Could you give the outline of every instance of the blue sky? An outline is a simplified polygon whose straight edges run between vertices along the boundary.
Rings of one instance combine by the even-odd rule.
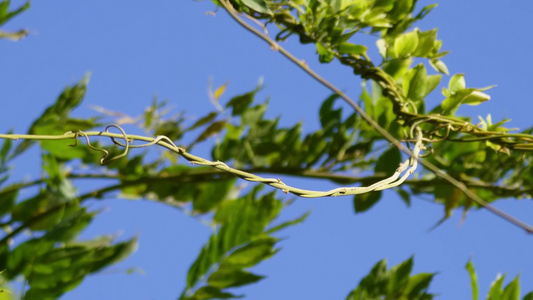
[[[265,44],[237,25],[221,10],[215,16],[204,14],[216,8],[210,1],[51,1],[33,1],[31,10],[6,25],[4,29],[27,28],[34,34],[18,43],[0,41],[0,85],[3,108],[0,112],[0,131],[14,128],[16,132],[25,132],[33,120],[51,103],[66,85],[76,82],[88,71],[92,73],[86,100],[74,113],[79,116],[94,115],[91,106],[95,105],[136,115],[149,105],[154,95],[161,99],[168,99],[176,111],[185,110],[191,118],[196,118],[213,109],[207,97],[207,85],[211,77],[215,86],[229,82],[224,98],[252,89],[261,77],[266,85],[259,98],[271,98],[267,116],[282,116],[281,125],[290,125],[303,120],[306,131],[318,128],[318,111],[320,104],[330,93]],[[353,214],[352,198],[298,199],[282,216],[287,218],[311,209],[312,213],[305,223],[283,232],[282,251],[255,269],[256,273],[269,276],[260,283],[241,289],[250,299],[343,299],[377,261],[387,257],[390,267],[415,254],[414,272],[438,272],[430,290],[441,295],[438,299],[466,299],[470,297],[470,283],[464,266],[471,256],[477,269],[482,298],[499,272],[507,273],[508,281],[519,273],[524,293],[533,287],[533,240],[522,231],[484,211],[471,212],[462,226],[460,212],[435,230],[428,231],[443,215],[443,207],[415,198],[409,209],[390,191],[372,210],[360,215]],[[475,117],[492,114],[494,120],[512,118],[511,127],[525,128],[531,126],[532,97],[530,92],[533,63],[530,53],[533,43],[528,21],[533,15],[533,3],[529,1],[471,1],[445,0],[417,26],[424,30],[438,28],[438,36],[443,42],[443,50],[453,51],[444,59],[451,73],[465,73],[467,86],[480,87],[497,84],[489,93],[493,100],[480,106],[463,108],[458,112]],[[180,212],[154,203],[118,199],[92,204],[107,209],[82,236],[88,238],[101,234],[121,232],[124,237],[140,235],[139,250],[125,261],[87,279],[63,299],[175,299],[183,289],[187,270],[210,233],[208,228]],[[360,81],[348,69],[336,64],[322,65],[318,63],[313,46],[300,46],[294,38],[283,45],[354,98],[360,94]],[[533,208],[530,200],[497,201],[496,206],[532,224]],[[37,177],[38,152],[34,151],[17,162],[15,174],[19,179]],[[290,179],[283,180],[300,186],[327,189],[336,187],[333,183]],[[429,99],[431,107],[443,99],[436,91]],[[195,147],[195,154],[208,155],[208,147]],[[139,267],[144,272],[125,275],[124,270]],[[421,6],[434,2],[419,0]]]

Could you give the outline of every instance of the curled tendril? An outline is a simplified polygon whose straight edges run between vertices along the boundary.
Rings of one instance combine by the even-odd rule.
[[[93,150],[105,153],[104,154],[104,155],[100,160],[100,164],[104,164],[105,159],[109,156],[109,152],[105,149],[96,147],[91,145],[90,140],[87,134],[86,134],[82,131],[80,130],[76,132],[75,135],[74,140],[75,138],[75,143],[71,145],[67,145],[70,147],[76,147],[78,144],[79,136],[81,136],[85,137],[87,146],[92,150]]]
[[[434,154],[434,150],[433,147],[430,146],[426,147],[424,148],[426,149],[423,149],[429,151],[429,153],[419,154],[420,159],[421,158],[424,158],[430,156]]]
[[[115,124],[111,124],[106,127],[105,130],[106,133],[110,133],[109,130],[111,128],[115,128],[119,130],[123,136],[123,140],[124,138],[125,144],[123,144],[117,141],[114,137],[110,137],[114,144],[119,146],[124,147],[124,151],[120,154],[113,157],[105,161],[105,159],[108,155],[108,154],[100,160],[100,164],[104,164],[117,159],[127,156],[130,146],[131,141],[129,140],[127,135],[125,131],[120,126]]]

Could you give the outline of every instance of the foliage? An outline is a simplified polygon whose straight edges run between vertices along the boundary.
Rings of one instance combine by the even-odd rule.
[[[422,273],[411,276],[410,275],[413,264],[413,257],[387,270],[386,265],[386,260],[382,260],[375,265],[367,276],[361,280],[358,286],[348,295],[347,300],[366,299],[433,299],[433,295],[426,293],[429,285],[435,274],[429,273]]]
[[[181,114],[170,118],[164,114],[166,104],[154,101],[140,118],[131,118],[131,125],[151,136],[164,136],[169,139],[145,140],[146,145],[130,144],[129,135],[115,134],[110,145],[89,140],[89,130],[98,130],[110,118],[104,114],[85,119],[72,118],[70,114],[83,100],[89,82],[87,77],[64,89],[55,102],[34,121],[26,136],[6,134],[0,149],[0,212],[4,234],[0,242],[0,266],[2,278],[9,282],[22,275],[29,288],[23,296],[27,299],[54,299],[79,285],[88,274],[95,273],[131,254],[137,247],[137,237],[118,241],[111,234],[80,242],[79,235],[100,212],[89,210],[89,203],[108,196],[132,199],[147,199],[178,208],[209,223],[214,230],[190,268],[181,299],[237,298],[236,288],[262,280],[264,276],[252,273],[251,268],[276,254],[279,231],[304,221],[308,214],[278,224],[275,219],[291,201],[276,198],[274,192],[262,193],[259,185],[244,191],[221,161],[233,164],[233,174],[251,181],[258,181],[246,175],[263,173],[329,180],[341,184],[359,183],[368,186],[395,175],[402,160],[401,151],[356,112],[345,113],[338,103],[344,97],[336,92],[323,101],[319,111],[320,130],[304,134],[301,122],[287,127],[279,126],[279,118],[265,118],[268,103],[255,100],[261,86],[230,99],[226,104],[191,123]],[[430,5],[417,10],[415,0],[301,0],[293,1],[271,0],[214,1],[231,13],[235,10],[252,18],[279,27],[275,41],[283,41],[294,35],[303,44],[314,45],[321,63],[329,63],[336,59],[363,79],[359,103],[364,106],[366,114],[396,139],[412,144],[414,130],[421,132],[426,146],[433,150],[425,160],[459,180],[467,189],[488,202],[507,197],[533,197],[532,128],[516,133],[503,126],[508,120],[493,123],[490,115],[476,124],[456,113],[460,105],[477,105],[490,99],[483,88],[467,87],[463,73],[449,76],[447,88],[442,89],[443,101],[435,107],[427,109],[425,99],[448,74],[436,29],[425,31],[412,27],[436,6]],[[347,299],[433,299],[428,290],[435,273],[412,274],[412,258],[387,270],[386,260],[379,261],[349,294]],[[409,206],[412,195],[429,195],[444,208],[444,220],[459,206],[465,211],[480,206],[447,181],[428,171],[420,171],[417,179],[406,181],[395,190]],[[203,167],[178,164],[176,157],[163,152],[155,156],[127,150],[156,143],[169,149],[175,143],[178,154],[192,161],[185,153],[214,137],[220,138],[211,148],[212,162]],[[10,170],[16,157],[26,154],[32,146],[40,146],[43,174],[40,179],[30,182],[10,182]],[[504,288],[502,275],[493,282],[487,299],[520,299],[518,276]],[[366,33],[375,34],[381,61],[374,64],[367,55],[368,46],[353,43],[353,35]],[[381,191],[354,196],[354,211],[359,214],[370,209],[381,199]],[[80,195],[73,182],[79,180],[103,179],[111,183]],[[10,11],[10,0],[0,3],[0,25],[29,8],[29,3]],[[478,299],[478,286],[473,264],[467,263],[474,299]],[[8,33],[0,32],[0,38],[18,39],[28,32]],[[217,104],[225,89],[224,85],[212,92]],[[281,180],[269,179],[268,184],[283,189]],[[90,135],[112,136],[107,130]],[[10,138],[26,138],[16,145]],[[25,238],[19,234],[24,230],[30,233]],[[87,146],[77,145],[85,137]],[[533,291],[522,299],[533,299]],[[350,172],[364,174],[355,178]]]
[[[0,4],[0,26],[9,21],[9,20],[30,8],[30,3],[29,1],[20,7],[14,10],[10,10],[10,0],[3,0]],[[15,41],[19,40],[23,38],[29,34],[28,30],[24,29],[13,32],[0,31],[0,39],[7,39]]]
[[[503,282],[505,278],[505,275],[501,276],[499,273],[497,277],[492,283],[489,292],[486,298],[488,300],[505,299],[520,300],[520,295],[519,276],[517,275],[507,286],[503,287]],[[469,273],[471,279],[472,293],[472,300],[478,300],[478,290],[477,275],[474,268],[473,263],[469,260],[466,266],[466,268]],[[521,299],[525,300],[529,300],[533,299],[533,291],[526,295]]]

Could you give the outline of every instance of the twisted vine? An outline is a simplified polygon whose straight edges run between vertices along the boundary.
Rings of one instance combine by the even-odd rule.
[[[69,146],[74,147],[78,145],[78,141],[80,137],[85,138],[87,146],[94,151],[104,152],[104,156],[99,161],[102,165],[127,156],[130,148],[145,148],[156,144],[162,146],[186,159],[192,164],[212,167],[222,171],[230,173],[247,181],[262,183],[281,190],[285,193],[289,193],[306,198],[331,197],[349,195],[356,195],[366,193],[373,191],[380,191],[398,186],[404,182],[417,168],[417,159],[422,151],[425,147],[422,141],[422,135],[420,130],[418,130],[415,138],[416,142],[412,151],[413,155],[401,164],[391,176],[373,184],[367,187],[341,187],[325,191],[319,191],[303,189],[290,186],[282,182],[281,179],[263,177],[247,172],[230,167],[222,161],[211,161],[201,157],[188,153],[184,148],[176,146],[171,139],[164,135],[160,135],[154,138],[132,135],[128,135],[123,128],[118,125],[113,124],[106,127],[104,132],[91,132],[77,131],[76,133],[68,132],[62,135],[55,136],[51,135],[32,135],[0,134],[0,138],[20,139],[36,139],[43,140],[74,139],[75,143]],[[93,146],[90,141],[90,136],[104,136],[109,137],[114,144],[124,148],[124,151],[118,155],[111,157],[109,152],[105,149]],[[146,141],[148,143],[137,145],[131,144],[136,140]],[[109,131],[112,127],[119,130],[121,134],[114,134]],[[125,141],[121,143],[118,139]]]

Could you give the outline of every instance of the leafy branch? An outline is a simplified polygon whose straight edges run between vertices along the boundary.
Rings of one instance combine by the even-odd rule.
[[[339,89],[315,72],[305,63],[297,58],[267,35],[254,28],[240,18],[237,12],[228,0],[220,0],[218,1],[236,22],[246,29],[266,42],[275,50],[279,52],[313,78],[339,96],[349,104],[368,124],[388,141],[405,153],[412,157],[417,157],[421,164],[436,175],[447,181],[463,193],[470,199],[491,212],[523,229],[529,234],[533,234],[533,227],[512,217],[493,207],[486,202],[474,193],[466,188],[465,184],[457,180],[440,169],[429,161],[421,160],[408,149],[406,148],[394,137],[369,116],[358,104]],[[373,79],[382,86],[384,95],[388,95],[393,101],[397,107],[406,107],[405,103],[412,103],[410,102],[403,102],[399,88],[392,78],[382,70],[371,65],[368,60],[363,61],[356,55],[352,55],[348,57],[354,59],[358,68],[355,72],[365,78]],[[443,121],[447,121],[446,125],[448,129],[463,132],[483,134],[475,129],[477,127],[461,121],[460,126],[452,122],[459,122],[457,119],[435,116],[422,117],[422,119],[415,122],[411,119],[406,120],[412,122],[417,126],[426,121],[439,122],[441,126]],[[342,61],[346,62],[348,58],[339,55]],[[526,140],[533,140],[533,136],[528,136]],[[529,147],[522,145],[518,147],[522,149]],[[501,142],[501,136],[497,136],[498,141]],[[460,127],[455,129],[454,124]],[[411,126],[411,136],[412,130],[415,126]],[[525,138],[522,136],[514,136],[520,138]],[[426,140],[432,142],[431,138]],[[436,133],[435,129],[432,133]]]

